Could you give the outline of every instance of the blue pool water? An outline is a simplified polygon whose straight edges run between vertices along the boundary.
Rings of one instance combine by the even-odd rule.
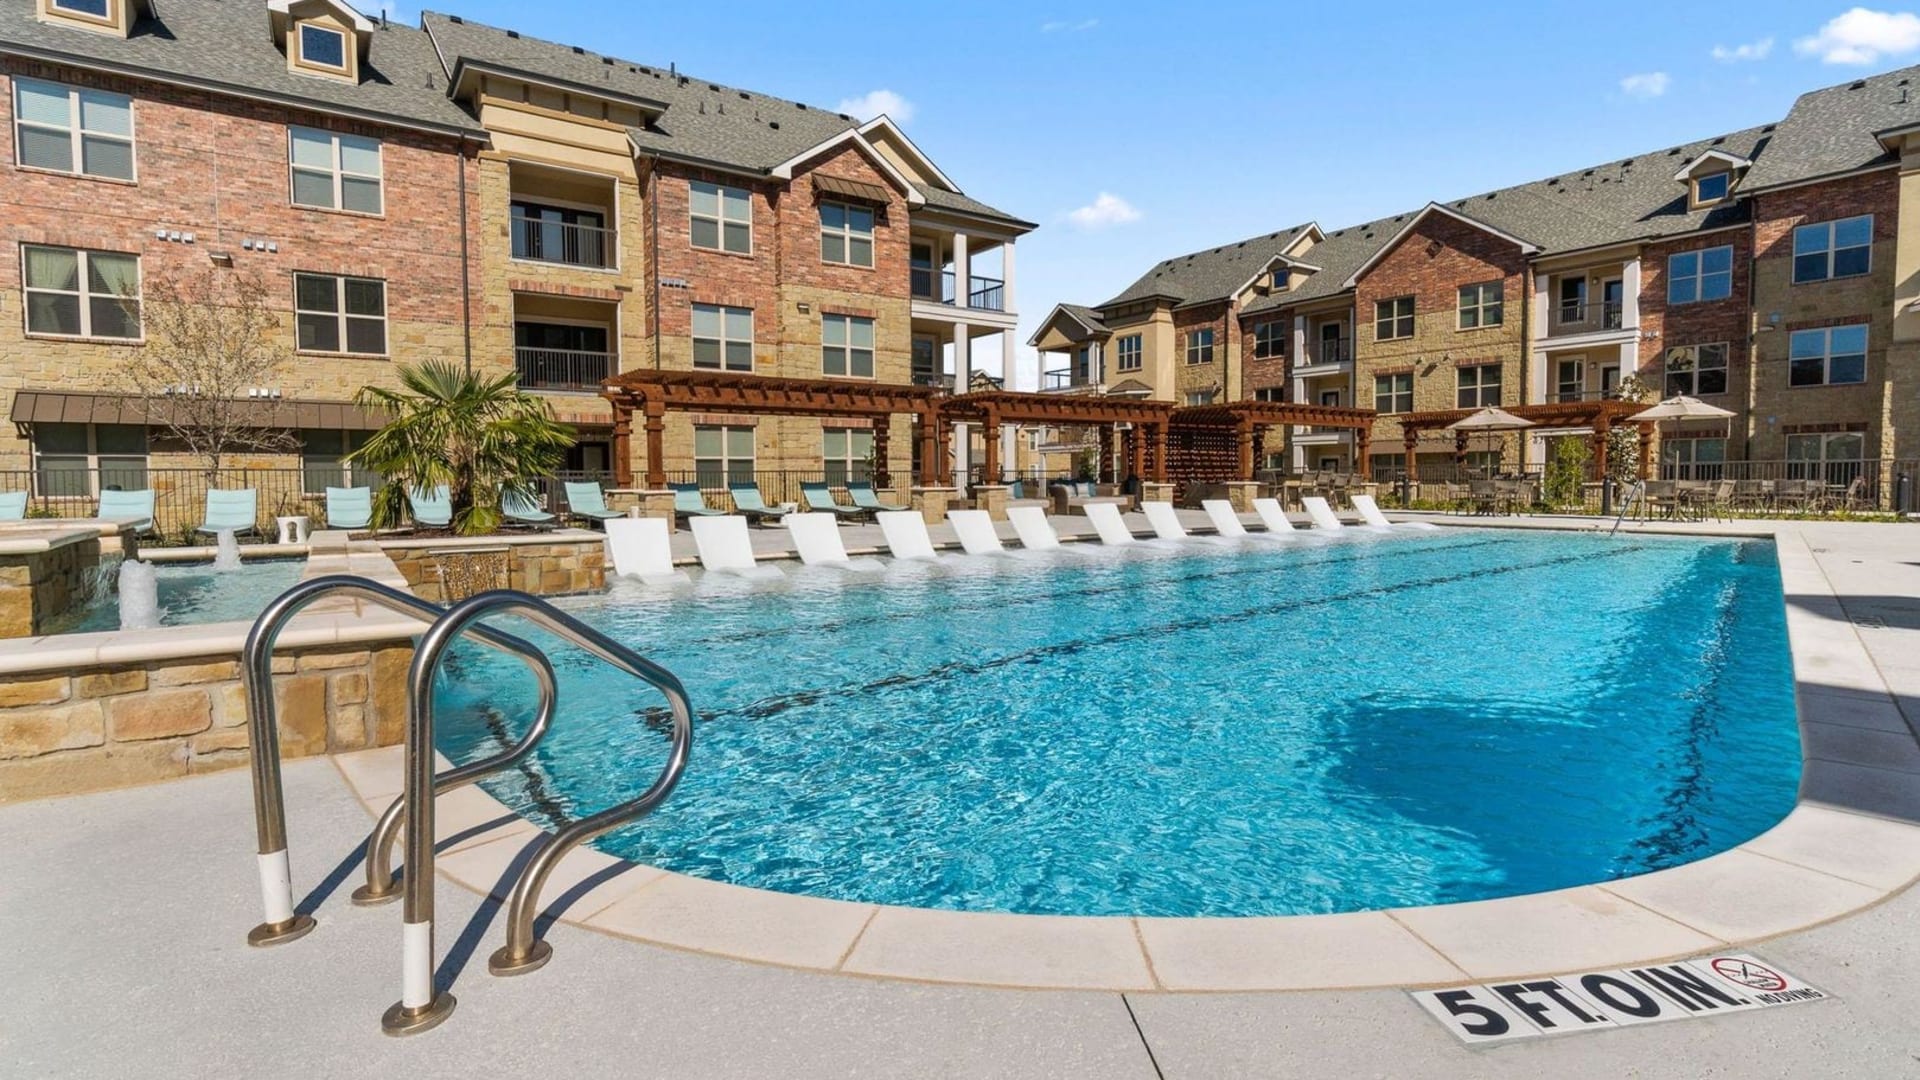
[[[1318,913],[1461,901],[1565,887],[1677,865],[1743,842],[1774,824],[1794,803],[1799,757],[1779,573],[1770,542],[1450,530],[1307,542],[1083,552],[893,565],[883,576],[797,569],[775,587],[713,577],[676,592],[624,585],[568,606],[679,674],[699,714],[690,769],[661,811],[598,842],[609,852],[709,879],[842,899],[969,910],[1174,916]],[[549,826],[629,798],[651,782],[665,753],[659,698],[580,654],[561,651],[562,712],[544,748],[524,770],[488,782],[493,794]],[[441,681],[441,749],[462,762],[491,751],[525,722],[533,699],[502,657],[460,652]]]
[[[157,564],[155,576],[162,626],[189,625],[253,620],[270,601],[299,580],[305,563],[299,559],[250,560],[236,570],[218,574],[209,563]],[[110,588],[102,588],[93,602],[55,625],[56,634],[119,630],[120,624],[118,597]],[[111,573],[117,562],[103,566],[103,572]]]

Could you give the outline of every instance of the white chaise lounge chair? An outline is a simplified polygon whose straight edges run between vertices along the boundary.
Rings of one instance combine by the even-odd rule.
[[[689,522],[703,569],[711,573],[729,573],[752,577],[777,577],[782,575],[778,567],[758,565],[754,556],[746,518],[738,515],[726,515],[715,517],[693,517]]]
[[[1009,507],[1008,517],[1023,548],[1030,550],[1051,550],[1061,547],[1058,536],[1048,519],[1044,508],[1036,506]]]
[[[672,563],[669,522],[660,518],[619,518],[603,519],[606,530],[604,546],[617,574],[623,577],[636,577],[649,584],[663,584],[689,580],[688,575],[675,569]]]
[[[1393,523],[1383,514],[1373,496],[1362,494],[1351,495],[1351,502],[1366,526],[1376,528],[1391,528]]]
[[[1136,543],[1136,538],[1122,519],[1119,507],[1110,503],[1091,503],[1084,507],[1085,515],[1094,526],[1101,543],[1110,546]]]
[[[1227,538],[1243,537],[1247,535],[1247,531],[1228,500],[1203,500],[1202,506],[1220,537]]]
[[[866,571],[876,571],[884,568],[876,559],[853,560],[849,557],[840,536],[837,515],[817,512],[787,514],[783,520],[804,564],[810,566],[831,566],[842,569]]]
[[[1142,503],[1142,510],[1158,539],[1176,541],[1192,539],[1171,503],[1150,500]]]
[[[908,559],[929,560],[937,557],[922,513],[913,510],[875,511],[887,547],[896,559]]]
[[[1276,498],[1255,498],[1253,502],[1253,508],[1270,534],[1291,534],[1297,532],[1295,527]]]
[[[1325,498],[1320,496],[1309,496],[1302,499],[1303,506],[1313,522],[1315,528],[1319,530],[1338,530],[1344,528],[1344,524],[1334,512]]]
[[[997,555],[1006,553],[987,510],[950,510],[947,515],[965,552],[970,555]]]

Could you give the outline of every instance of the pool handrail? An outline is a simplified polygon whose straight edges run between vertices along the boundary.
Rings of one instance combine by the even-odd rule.
[[[692,711],[683,684],[670,672],[537,597],[511,590],[491,590],[463,600],[442,614],[419,640],[408,674],[409,705],[403,793],[406,840],[403,927],[403,995],[382,1017],[383,1030],[394,1035],[412,1034],[438,1025],[455,1007],[452,995],[434,988],[435,756],[433,746],[435,728],[434,681],[448,647],[480,617],[511,612],[652,686],[667,697],[673,724],[668,759],[654,783],[636,798],[581,819],[557,831],[535,851],[511,890],[507,922],[507,944],[491,956],[488,969],[499,976],[535,971],[551,957],[551,945],[535,936],[534,921],[541,889],[560,858],[575,847],[650,812],[670,795],[685,769],[692,742]]]
[[[293,910],[284,793],[280,769],[280,744],[272,677],[273,646],[293,616],[324,596],[343,593],[387,609],[433,622],[443,614],[442,607],[357,575],[337,574],[311,578],[294,585],[266,606],[251,627],[243,645],[240,678],[247,703],[259,870],[265,919],[246,935],[249,945],[264,946],[293,941],[314,929],[314,920]],[[504,754],[451,770],[441,778],[447,791],[525,758],[551,722],[558,690],[549,660],[530,643],[487,627],[476,627],[472,635],[484,644],[520,657],[532,668],[540,684],[541,706],[527,735]],[[390,850],[392,837],[382,831],[396,810],[391,806],[368,839],[368,885],[375,879],[375,850]]]

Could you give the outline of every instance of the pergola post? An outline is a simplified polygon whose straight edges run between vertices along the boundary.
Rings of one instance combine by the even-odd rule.
[[[985,412],[982,424],[983,446],[981,483],[985,485],[998,485],[1000,481],[1000,465],[999,456],[1000,424],[997,414],[989,407]]]
[[[1157,422],[1150,425],[1153,443],[1153,478],[1155,483],[1163,484],[1167,483],[1168,468],[1167,453],[1168,425],[1164,422]]]
[[[1254,477],[1255,445],[1255,435],[1256,425],[1252,417],[1243,417],[1236,424],[1236,468],[1235,479],[1242,481],[1252,481]]]
[[[614,400],[613,405],[614,418],[612,446],[616,487],[629,488],[633,485],[633,473],[631,455],[632,405],[625,400]]]
[[[1099,449],[1099,459],[1097,479],[1109,483],[1119,482],[1118,469],[1114,448],[1115,432],[1111,425],[1101,424],[1096,426]]]
[[[1640,480],[1645,481],[1651,478],[1651,461],[1654,425],[1642,422],[1638,426],[1639,457],[1637,474]]]
[[[1414,497],[1414,487],[1417,482],[1417,473],[1416,469],[1418,442],[1418,431],[1411,426],[1403,425],[1403,442],[1404,456],[1402,494],[1403,503],[1410,505]]]
[[[1594,472],[1594,479],[1603,483],[1608,475],[1609,458],[1608,453],[1608,437],[1610,430],[1610,420],[1605,414],[1600,414],[1594,421],[1592,436]]]
[[[645,399],[645,428],[647,459],[647,483],[649,490],[663,490],[666,485],[666,472],[664,466],[664,425],[665,403],[661,398],[650,396]]]
[[[1357,472],[1363,482],[1372,480],[1371,467],[1371,427],[1356,428],[1356,438]]]
[[[1455,431],[1455,467],[1464,467],[1468,450],[1468,433],[1464,431]]]
[[[891,486],[891,477],[888,456],[891,417],[880,417],[876,419],[873,431],[873,454],[875,461],[871,481],[877,490],[884,490]]]
[[[915,416],[916,433],[920,447],[920,466],[917,478],[918,486],[929,487],[938,484],[938,444],[937,429],[939,425],[937,415],[931,412],[922,412]]]
[[[1135,424],[1126,431],[1130,463],[1129,474],[1137,483],[1143,483],[1145,479],[1145,432],[1141,424]]]

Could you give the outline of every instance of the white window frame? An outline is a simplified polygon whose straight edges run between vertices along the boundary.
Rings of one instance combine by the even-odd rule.
[[[691,181],[689,185],[689,243],[694,249],[750,256],[754,250],[752,190],[705,181]],[[694,238],[693,224],[697,221],[708,221],[714,224],[717,245],[700,244]],[[729,224],[745,226],[747,240],[745,249],[737,251],[727,246],[727,228]],[[733,193],[745,197],[746,213],[744,219],[727,216],[728,193]],[[700,212],[694,208],[694,194],[711,191],[715,202],[716,211],[713,215]]]
[[[384,142],[377,139],[290,124],[287,129],[288,191],[289,205],[299,208],[382,218],[385,213],[384,158]],[[323,172],[319,167],[295,164],[294,150],[295,138],[300,134],[324,137],[330,141],[331,165]],[[327,176],[330,180],[332,206],[297,202],[294,174],[300,172]],[[342,149],[343,139],[371,143],[380,164],[380,172],[375,174],[350,171],[344,167]],[[380,207],[377,211],[351,209],[344,206],[344,181],[348,178],[373,181],[377,185]]]
[[[1383,415],[1399,414],[1413,411],[1413,372],[1376,374],[1374,378],[1374,390],[1375,412]],[[1386,393],[1382,393],[1382,382],[1387,383]],[[1405,408],[1399,406],[1404,398]],[[1382,406],[1383,399],[1387,405]]]
[[[1187,331],[1185,335],[1185,346],[1186,362],[1190,367],[1214,362],[1215,332],[1214,327],[1201,327]]]
[[[144,343],[144,259],[135,253],[72,248],[58,245],[22,244],[20,248],[20,269],[22,321],[23,330],[29,337],[71,340],[95,340],[130,343]],[[71,252],[76,256],[76,289],[70,290],[28,286],[27,253],[34,249]],[[110,294],[94,294],[89,288],[91,279],[89,261],[95,254],[134,258],[138,292],[131,299]],[[32,329],[30,297],[35,294],[77,297],[80,318],[80,334],[70,334]],[[96,334],[92,324],[92,303],[96,298],[125,303],[131,300],[139,333],[131,337]]]
[[[721,485],[751,482],[757,467],[757,443],[756,428],[748,425],[727,425],[699,424],[694,426],[693,457],[696,482],[702,473],[717,462]],[[699,434],[704,430],[720,432],[720,457],[701,457],[698,452]],[[749,452],[745,457],[734,457],[730,451],[735,432],[746,432]],[[745,464],[746,481],[734,481],[735,465]],[[703,468],[702,462],[709,463],[708,468]]]
[[[822,449],[823,477],[829,485],[844,486],[850,482],[871,482],[870,467],[874,433],[872,428],[825,426],[822,430]],[[836,437],[842,440],[840,454],[834,454],[831,443]],[[867,447],[864,453],[858,452],[857,444],[864,435]],[[859,475],[857,470],[868,470],[868,475]],[[835,476],[836,465],[841,470],[837,480]]]
[[[1139,334],[1122,335],[1116,342],[1116,372],[1133,372],[1143,370],[1143,335]]]
[[[1413,296],[1402,296],[1376,301],[1375,329],[1376,341],[1405,340],[1414,336],[1417,307]],[[1400,328],[1402,321],[1405,325],[1405,331],[1401,333]],[[1404,303],[1405,313],[1401,314],[1401,307]]]
[[[1723,301],[1732,297],[1734,273],[1733,245],[1720,245],[1692,251],[1672,253],[1668,258],[1667,302],[1670,307],[1684,304]],[[1705,272],[1707,255],[1724,251],[1727,256],[1727,271]],[[1717,278],[1724,275],[1727,280],[1727,292],[1722,295],[1709,297],[1705,295],[1706,284],[1710,278]],[[1675,288],[1682,281],[1692,282],[1692,296],[1675,299]],[[1694,272],[1690,274],[1679,274],[1676,261],[1690,257],[1694,259]]]
[[[1860,277],[1871,274],[1874,215],[1866,214],[1801,225],[1794,229],[1792,254],[1793,266],[1792,282],[1797,285]],[[1865,221],[1868,238],[1864,244],[1836,247],[1839,225]],[[1840,252],[1860,250],[1866,252],[1867,262],[1861,270],[1845,274],[1835,274],[1835,265]],[[1800,259],[1812,256],[1823,256],[1824,269],[1820,276],[1802,277],[1800,273]],[[1812,236],[1815,230],[1824,231],[1822,247],[1801,251],[1801,236]]]
[[[1504,379],[1504,364],[1497,362],[1480,364],[1470,364],[1456,368],[1456,407],[1477,409],[1500,405]],[[1470,387],[1464,377],[1467,371],[1476,372],[1474,384]],[[1495,373],[1491,383],[1485,381],[1485,374],[1489,369]],[[1464,394],[1473,393],[1474,400],[1470,402],[1464,401]],[[1492,391],[1492,399],[1488,400],[1488,391]]]
[[[1668,350],[1663,361],[1663,398],[1681,395],[1695,397],[1721,396],[1730,391],[1730,347],[1728,343],[1717,342],[1674,347]],[[1700,389],[1702,372],[1720,371],[1723,381],[1722,390],[1708,392]],[[1675,388],[1674,379],[1683,376],[1687,380],[1685,389]],[[1717,355],[1717,363],[1703,363],[1703,358]]]
[[[14,157],[17,168],[133,184],[138,184],[137,119],[132,98],[128,95],[73,86],[47,80],[15,77],[12,106],[14,117]],[[70,167],[65,169],[23,163],[20,152],[20,132],[24,129],[67,134],[69,141]],[[20,106],[20,93],[27,88],[64,92],[68,102],[68,121],[64,128],[25,119]],[[128,148],[130,176],[122,177],[85,171],[84,143],[87,138],[125,143]],[[124,100],[129,129],[125,135],[113,132],[90,131],[83,127],[81,102],[88,95],[98,98]]]
[[[696,350],[701,341],[713,341],[720,352],[718,365],[701,363],[696,351],[692,365],[700,370],[753,371],[754,327],[754,309],[750,308],[713,304],[695,303],[692,307],[692,314],[697,317],[703,310],[711,312],[719,319],[720,331],[717,337],[702,335],[695,330],[691,337]],[[747,321],[747,335],[744,339],[729,337],[728,332],[729,316],[744,314]],[[735,366],[730,360],[729,345],[745,344],[748,357],[746,366]]]
[[[1864,385],[1867,380],[1867,362],[1871,344],[1871,332],[1867,323],[1854,323],[1837,326],[1792,331],[1789,337],[1788,386],[1791,390],[1819,387]],[[1860,357],[1860,378],[1842,381],[1833,380],[1833,363],[1836,357]],[[1821,381],[1795,383],[1793,375],[1795,362],[1819,359],[1821,366]],[[1835,332],[1859,330],[1861,337],[1861,346],[1858,352],[1850,351],[1835,353],[1833,343]],[[1809,353],[1801,354],[1798,349],[1800,343],[1811,339],[1812,335],[1819,335],[1821,351],[1817,354]]]
[[[854,344],[854,326],[863,323],[869,327],[869,341],[877,343],[877,320],[870,317],[825,313],[822,317],[821,331],[822,373],[828,377],[872,380],[877,376],[877,348],[872,345],[861,347]],[[842,323],[845,327],[843,344],[828,344],[826,326],[835,321]],[[832,372],[827,361],[828,353],[837,351],[842,354],[842,371]],[[855,360],[857,353],[867,353],[867,374],[860,374],[855,371]]]
[[[1288,327],[1285,319],[1257,323],[1254,328],[1252,356],[1256,359],[1284,359]]]
[[[1459,288],[1457,294],[1457,313],[1456,330],[1470,330],[1503,326],[1504,320],[1504,282],[1494,281],[1467,285]],[[1468,322],[1470,314],[1474,321]]]
[[[386,280],[355,275],[341,275],[302,271],[293,273],[295,321],[295,352],[308,354],[384,358],[390,356],[392,346],[389,323],[390,303]],[[330,316],[336,319],[336,330],[339,348],[334,350],[312,349],[301,346],[299,339],[299,319],[303,316]],[[345,296],[346,283],[351,280],[378,283],[381,289],[382,313],[378,316],[350,314],[346,311]],[[336,307],[330,311],[300,308],[300,278],[324,279],[333,282]],[[381,328],[382,348],[381,352],[358,352],[350,349],[349,319],[364,321],[378,320]]]
[[[836,206],[842,210],[846,224],[837,228],[829,226],[823,212],[820,216],[820,232],[823,239],[830,236],[839,238],[843,246],[843,259],[831,259],[822,248],[821,261],[826,264],[870,269],[875,266],[878,216],[873,206],[837,200],[826,199],[819,202],[819,207],[822,211],[829,206]],[[853,227],[853,213],[865,212],[874,223],[873,227],[863,232]],[[854,243],[856,239],[865,239],[869,258],[866,263],[854,260]]]

